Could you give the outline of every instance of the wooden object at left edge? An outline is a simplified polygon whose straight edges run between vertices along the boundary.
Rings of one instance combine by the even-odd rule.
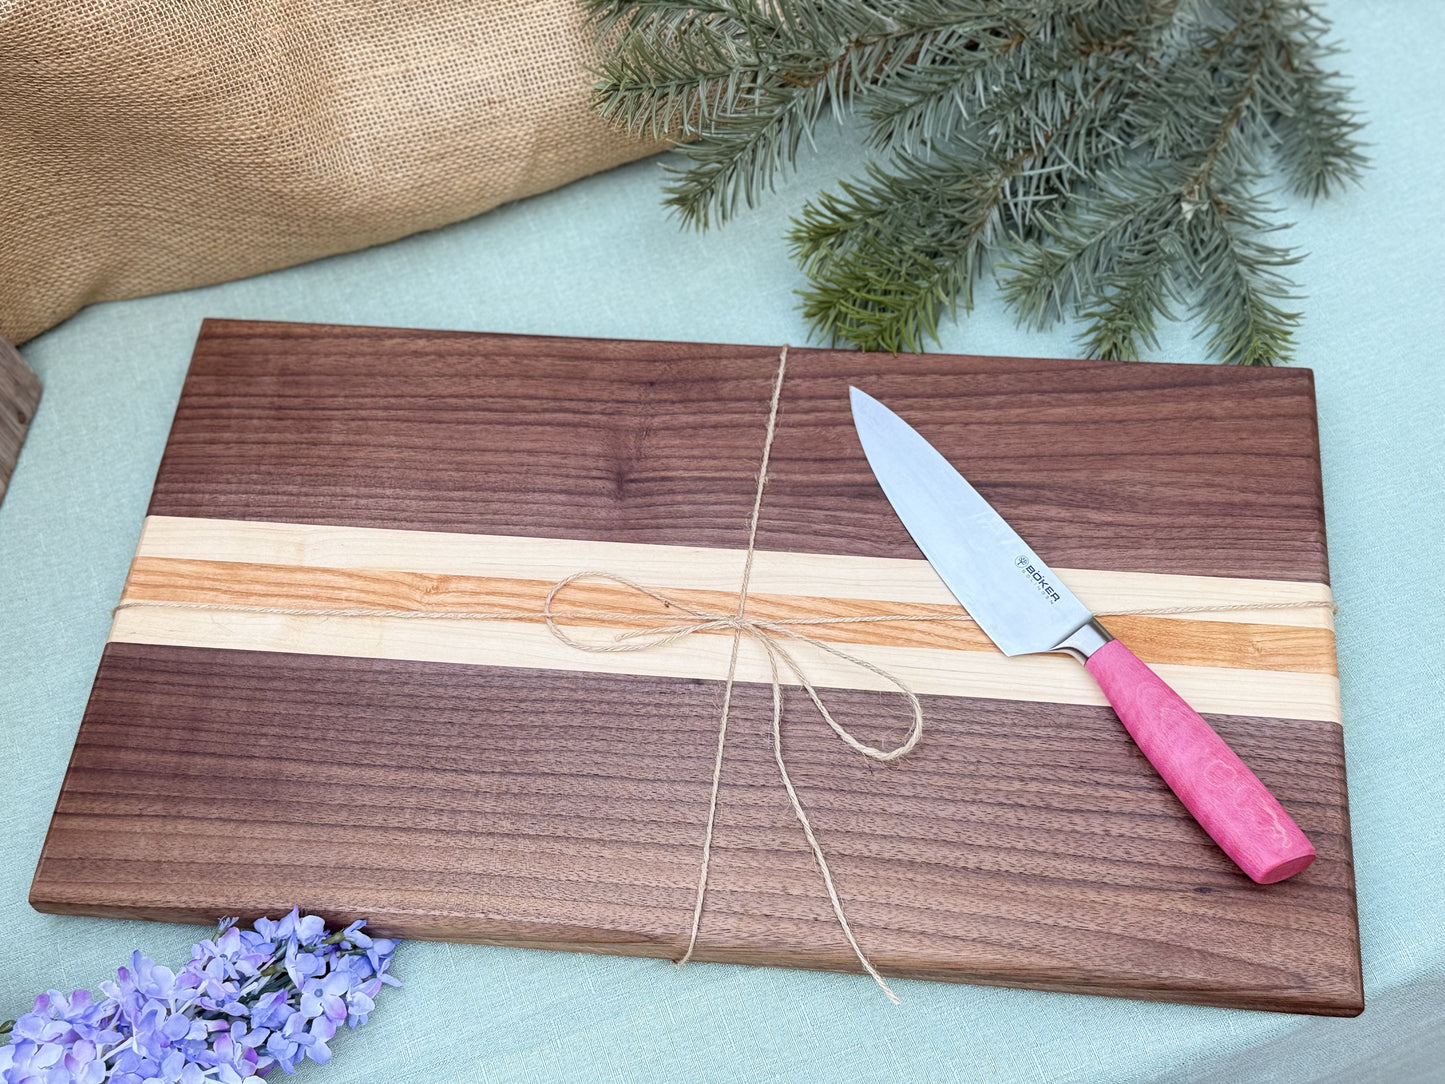
[[[41,384],[38,377],[26,364],[18,351],[5,340],[0,337],[0,501],[3,501],[9,480],[41,396]]]

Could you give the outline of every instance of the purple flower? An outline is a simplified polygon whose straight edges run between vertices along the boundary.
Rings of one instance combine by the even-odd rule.
[[[280,1028],[289,1017],[291,1010],[289,1006],[287,990],[277,990],[259,998],[251,1008],[250,1014],[253,1027],[270,1028]]]
[[[351,992],[356,982],[356,975],[348,969],[339,968],[328,973],[324,978],[310,978],[302,985],[299,1007],[302,1014],[309,1019],[323,1015],[334,1023],[344,1021],[348,1014],[346,998]]]
[[[33,1010],[15,1021],[8,1044],[0,1048],[0,1083],[19,1084],[263,1084],[263,1075],[278,1065],[289,1074],[302,1059],[325,1064],[332,1056],[329,1044],[343,1020],[352,1028],[365,1023],[381,985],[401,985],[388,972],[396,941],[368,937],[359,921],[330,936],[322,919],[294,909],[280,920],[260,919],[247,931],[224,919],[214,938],[196,943],[186,964],[177,973],[138,953],[101,988],[106,997],[96,1003],[85,990],[66,997],[55,990],[38,996]]]
[[[103,1002],[94,1004],[88,991],[77,991],[68,997],[55,990],[37,997],[32,1012],[22,1016],[14,1023],[9,1046],[0,1049],[0,1079],[48,1084],[52,1081],[81,1084],[95,1084],[105,1078],[105,1064],[97,1060],[99,1047],[120,1039],[120,1033],[112,1029],[116,1014],[115,1006]]]
[[[304,1058],[320,1063],[330,1062],[331,1054],[327,1042],[334,1033],[334,1027],[323,1018],[312,1021],[309,1026],[304,1014],[295,1011],[280,1031],[273,1031],[267,1041],[266,1048],[285,1072],[292,1073],[296,1063]]]

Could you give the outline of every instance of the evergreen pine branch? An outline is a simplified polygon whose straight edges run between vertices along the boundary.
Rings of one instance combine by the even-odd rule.
[[[1233,205],[1215,196],[1200,204],[1187,225],[1186,248],[1194,302],[1190,309],[1212,333],[1207,346],[1225,362],[1246,365],[1269,365],[1290,355],[1301,313],[1281,308],[1279,303],[1297,300],[1291,283],[1280,270],[1298,262],[1299,257],[1286,249],[1267,244],[1260,237],[1277,228],[1265,222],[1262,209],[1242,194]]]
[[[1148,263],[1141,261],[1132,268],[1130,273],[1119,275],[1106,294],[1079,314],[1088,322],[1088,328],[1080,337],[1090,357],[1128,361],[1139,360],[1147,350],[1157,349],[1157,318],[1171,316],[1164,280],[1147,275]]]
[[[1327,26],[1306,0],[717,0],[702,6],[673,0],[583,0],[608,45],[597,93],[598,109],[624,127],[688,139],[665,199],[689,223],[706,227],[757,201],[795,161],[828,109],[861,109],[879,164],[807,204],[789,235],[809,281],[801,306],[817,335],[870,348],[920,350],[947,312],[968,311],[978,276],[995,267],[1007,302],[1030,327],[1078,317],[1090,353],[1131,358],[1156,347],[1157,323],[1182,310],[1208,333],[1210,350],[1228,362],[1265,364],[1288,358],[1298,320],[1296,289],[1284,274],[1298,257],[1269,237],[1278,228],[1259,197],[1276,169],[1296,192],[1320,199],[1359,179],[1365,162],[1348,90],[1329,65],[1334,52]]]
[[[1314,68],[1298,69],[1289,112],[1281,115],[1275,126],[1280,137],[1276,146],[1279,161],[1295,192],[1315,200],[1333,195],[1351,183],[1359,183],[1367,160],[1357,137],[1364,124],[1348,106],[1348,92],[1333,75]]]
[[[664,203],[676,209],[685,223],[705,229],[712,221],[722,222],[735,215],[741,202],[754,207],[763,191],[771,188],[776,177],[795,161],[801,142],[809,137],[829,101],[829,87],[821,81],[812,85],[770,88],[745,116],[732,115],[716,120],[707,133],[679,150],[691,164],[683,168],[667,167],[669,178]]]
[[[703,226],[732,217],[741,202],[753,205],[778,174],[793,165],[799,148],[829,103],[845,104],[854,87],[889,76],[901,58],[915,54],[928,27],[900,28],[895,20],[865,4],[835,4],[828,0],[778,0],[772,5],[730,4],[693,12],[667,0],[654,0],[630,13],[618,11],[618,3],[593,1],[592,16],[605,31],[622,27],[622,36],[604,64],[596,94],[600,111],[636,132],[645,128],[657,135],[669,130],[698,137],[682,151],[692,164],[673,173],[666,200],[688,224]]]
[[[1124,259],[1079,314],[1089,324],[1081,339],[1090,356],[1120,360],[1139,360],[1147,350],[1157,349],[1157,320],[1173,318],[1172,303],[1178,296],[1177,271],[1181,258],[1176,234],[1162,234],[1151,245],[1142,246],[1140,252]]]
[[[729,19],[733,17],[734,6],[729,2],[688,4],[670,0],[580,0],[584,11],[598,34],[603,37],[618,34],[621,42],[650,31],[660,32],[701,21]]]
[[[805,207],[790,234],[795,253],[810,277],[810,287],[801,293],[804,313],[819,334],[833,341],[844,339],[867,349],[920,351],[928,338],[936,338],[939,320],[945,311],[972,307],[972,288],[982,268],[982,255],[1004,229],[1003,172],[995,166],[904,158],[895,174],[873,169],[866,184],[843,184],[839,195],[827,193]]]
[[[1317,200],[1360,181],[1366,162],[1358,136],[1364,125],[1349,103],[1349,92],[1337,73],[1322,67],[1338,50],[1324,39],[1328,26],[1304,4],[1290,4],[1285,12],[1276,63],[1281,86],[1275,102],[1274,151],[1295,192]]]
[[[960,19],[920,44],[891,79],[881,80],[869,90],[870,143],[880,149],[916,155],[965,133],[974,117],[986,110],[991,95],[1024,85],[1032,51],[1024,46],[1036,38],[1053,39],[1052,19],[1041,18],[1035,4],[1009,20],[991,14],[984,18]]]
[[[1096,190],[1071,202],[1066,213],[1043,220],[1040,238],[1015,244],[1016,257],[1001,268],[1001,292],[1026,326],[1043,330],[1069,315],[1077,302],[1093,303],[1122,287],[1121,274],[1126,266],[1139,266],[1139,253],[1172,252],[1179,247],[1170,237],[1183,223],[1177,175],[1161,170],[1149,173],[1122,170],[1101,182]]]
[[[611,90],[599,104],[601,115],[624,126],[628,131],[660,138],[676,132],[685,136],[706,130],[723,118],[744,111],[756,97],[756,86],[766,72],[764,63],[742,56],[731,41],[697,27],[687,27],[663,40],[651,37],[627,38],[605,61],[600,73]]]
[[[1054,33],[1046,56],[1033,58],[1034,80],[1014,79],[990,91],[1002,120],[978,136],[991,142],[992,151],[959,137],[950,142],[964,151],[960,157],[937,152],[930,161],[899,154],[904,170],[897,176],[873,170],[870,189],[847,189],[849,201],[829,200],[808,208],[790,235],[814,287],[803,292],[804,313],[818,331],[873,349],[921,349],[923,332],[935,339],[940,312],[953,307],[939,292],[952,288],[960,294],[957,307],[971,308],[973,282],[983,266],[983,249],[994,246],[1007,230],[1018,244],[1041,233],[1047,208],[1068,198],[1086,152],[1120,154],[1126,143],[1113,126],[1116,81],[1108,77],[1081,96],[1078,68],[1093,63],[1091,50],[1080,50],[1078,39]],[[867,242],[859,242],[859,215],[865,208],[875,213],[866,220]],[[849,228],[828,232],[829,215]]]

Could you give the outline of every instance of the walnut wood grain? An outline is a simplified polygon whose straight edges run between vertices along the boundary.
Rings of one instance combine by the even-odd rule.
[[[687,934],[721,687],[714,681],[116,643],[107,645],[31,892],[42,910],[200,921],[302,905],[337,919],[362,916],[399,935],[673,957]],[[1254,886],[1210,843],[1103,707],[928,696],[926,741],[905,761],[881,768],[851,753],[790,694],[786,752],[864,946],[884,973],[1277,1010],[1352,1016],[1362,1003],[1341,729],[1332,723],[1208,716],[1296,818],[1320,851],[1315,865],[1284,885]],[[743,548],[776,349],[207,321],[198,344],[150,505],[155,515]],[[919,558],[868,472],[851,430],[845,388],[855,382],[899,410],[956,462],[1047,560],[1065,567],[1325,583],[1328,577],[1310,373],[1202,367],[793,350],[758,542],[761,549]],[[701,934],[703,959],[853,969],[770,759],[766,687],[740,686],[721,793],[718,851]],[[897,702],[873,692],[835,691],[829,701],[866,738],[902,733]]]
[[[338,919],[364,915],[386,933],[664,957],[678,955],[686,939],[715,733],[719,683],[113,644],[107,647],[30,899],[38,908],[194,921],[300,905]],[[925,697],[929,736],[910,758],[884,768],[851,753],[791,694],[785,749],[861,941],[883,973],[1345,1016],[1362,1007],[1341,745],[1333,724],[1209,718],[1298,818],[1321,857],[1295,880],[1266,888],[1250,884],[1187,815],[1106,709]],[[766,688],[745,685],[737,690],[699,958],[848,970],[854,968],[770,760]],[[867,739],[896,739],[904,726],[897,702],[882,693],[830,692],[831,706]]]
[[[0,337],[0,502],[4,497],[12,472],[41,396],[41,385],[38,377],[26,364],[18,351],[5,340]]]
[[[153,514],[733,547],[743,548],[777,348],[556,338],[212,320],[203,327],[149,508]],[[953,460],[1043,558],[1058,566],[1328,582],[1312,379],[1309,370],[793,350],[758,543],[768,549],[918,558],[919,552],[889,507],[859,450],[845,393],[854,382],[902,414]]]

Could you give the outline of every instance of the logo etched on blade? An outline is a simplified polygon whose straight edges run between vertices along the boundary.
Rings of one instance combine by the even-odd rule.
[[[1047,578],[1045,574],[1036,567],[1028,556],[1020,554],[1015,560],[1015,564],[1033,580],[1035,584],[1048,598],[1051,604],[1061,601],[1061,596]]]

